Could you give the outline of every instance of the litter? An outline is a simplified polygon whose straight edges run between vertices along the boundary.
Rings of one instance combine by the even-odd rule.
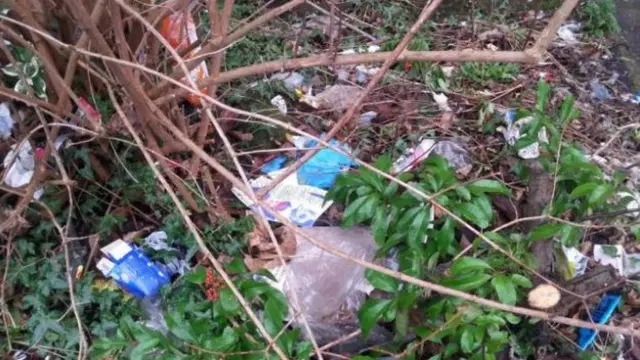
[[[414,148],[407,149],[404,154],[394,161],[392,169],[393,174],[410,171],[427,158],[432,152],[447,159],[450,165],[459,173],[463,173],[470,169],[472,165],[468,152],[460,142],[448,140],[444,140],[437,143],[433,140],[429,139],[424,139]]]
[[[278,80],[284,82],[286,88],[294,90],[296,89],[300,89],[303,85],[305,79],[300,73],[296,72],[280,72],[272,75],[269,79],[271,81]]]
[[[509,110],[505,112],[504,121],[508,128],[498,127],[497,131],[501,132],[509,145],[513,146],[521,136],[520,131],[523,126],[534,120],[534,117],[525,117],[515,121],[515,112]],[[535,142],[517,151],[519,156],[524,159],[531,159],[538,158],[540,154],[539,149],[539,142],[549,143],[546,130],[543,126],[538,133],[538,142]]]
[[[0,137],[4,140],[8,139],[11,135],[14,125],[14,121],[11,115],[10,109],[7,103],[0,103]]]
[[[35,161],[32,147],[29,141],[24,141],[19,149],[15,150],[18,144],[11,145],[11,149],[4,159],[3,166],[7,169],[4,177],[4,181],[9,187],[18,188],[27,185],[31,180],[34,174],[35,165]]]
[[[173,48],[179,50],[187,47],[194,43],[198,40],[196,25],[190,12],[180,11],[172,14],[163,19],[161,29],[161,33]],[[188,76],[191,81],[196,82],[209,76],[206,63],[203,61],[196,67],[189,72]],[[200,97],[190,93],[187,97],[188,102],[196,106],[200,105]],[[196,47],[188,56],[199,51],[201,47]],[[201,93],[206,94],[207,89],[201,89]]]
[[[166,241],[168,237],[165,231],[156,231],[148,235],[144,240],[143,245],[156,251],[165,251],[177,254],[176,255],[168,258],[165,258],[162,263],[157,263],[157,265],[163,269],[169,276],[181,275],[190,270],[188,263],[181,257],[178,249],[169,246]]]
[[[594,260],[600,263],[605,266],[610,265],[617,270],[619,274],[624,274],[624,257],[625,253],[624,248],[620,245],[602,245],[598,244],[594,246],[593,254],[594,256]]]
[[[318,94],[314,96],[310,93],[301,97],[300,102],[304,103],[315,109],[330,109],[336,111],[344,110],[353,104],[362,93],[363,90],[360,87],[348,85],[333,85]]]
[[[620,96],[622,100],[626,102],[630,102],[634,104],[640,104],[640,93],[633,94],[631,93],[625,93]]]
[[[557,31],[557,36],[561,39],[566,43],[570,45],[573,44],[578,43],[578,34],[581,28],[581,24],[572,23],[564,24],[559,27]]]
[[[583,275],[586,272],[589,258],[581,253],[579,250],[573,247],[568,247],[562,246],[562,254],[560,254],[559,259],[560,266],[559,267],[561,273],[564,279],[567,280],[574,278],[574,277]]]
[[[592,92],[592,97],[593,97],[598,100],[603,101],[612,99],[612,96],[609,91],[605,86],[601,84],[599,79],[592,79],[589,84]]]
[[[282,169],[289,159],[286,155],[281,155],[277,157],[268,162],[261,167],[261,171],[266,174],[274,172],[278,170]]]
[[[603,297],[597,307],[591,311],[591,321],[598,324],[606,324],[610,319],[614,311],[620,302],[621,296],[617,294],[611,294],[607,293]],[[579,348],[584,351],[584,350],[588,349],[595,340],[597,333],[597,331],[593,329],[579,328],[578,344]]]
[[[296,254],[288,264],[271,270],[276,282],[265,280],[284,293],[291,305],[289,318],[293,319],[294,326],[303,327],[295,314],[296,308],[293,299],[296,293],[300,308],[305,310],[306,319],[319,345],[325,344],[357,329],[356,314],[361,305],[374,288],[366,281],[364,268],[354,263],[324,251],[302,238],[296,235],[297,245]],[[314,227],[300,230],[306,235],[325,245],[338,250],[354,258],[365,261],[373,261],[377,249],[372,236],[367,228]],[[340,350],[334,350],[341,353],[350,353],[360,350],[373,343],[379,344],[391,340],[393,335],[380,327],[376,327],[366,341],[360,337],[353,338],[342,344]]]
[[[633,218],[640,216],[640,193],[636,191],[622,191],[618,193],[618,197],[622,200],[627,199],[626,209],[629,211],[626,216]],[[639,211],[632,211],[637,210]]]
[[[441,93],[433,93],[433,96],[434,100],[437,104],[440,110],[440,111],[447,112],[451,112],[452,110],[450,106],[448,104],[448,98],[445,94]]]
[[[281,215],[286,217],[300,227],[309,227],[313,226],[316,220],[331,206],[332,202],[325,202],[326,191],[312,186],[304,185],[299,183],[297,174],[294,173],[286,178],[272,190],[265,195],[263,199],[267,204]],[[273,215],[264,209],[261,210],[252,200],[239,189],[234,187],[232,191],[236,197],[254,212],[259,215],[262,213],[269,221],[277,221]],[[268,184],[280,174],[286,170],[286,168],[268,174],[249,181],[250,185],[255,193]]]
[[[427,158],[433,149],[436,141],[429,139],[425,139],[420,142],[420,144],[413,149],[411,148],[406,150],[404,154],[399,157],[394,163],[392,169],[392,174],[397,174],[403,172],[411,171],[416,165],[420,164],[423,160]]]
[[[118,285],[129,293],[140,299],[155,297],[159,293],[159,289],[170,282],[169,274],[151,260],[140,250],[122,240],[117,240],[100,249],[105,256],[98,261],[97,268],[102,272],[105,277],[113,278]]]
[[[300,167],[297,173],[298,182],[303,185],[308,185],[322,189],[328,189],[332,187],[338,175],[352,167],[356,167],[357,163],[347,156],[332,149],[326,148],[322,148],[304,164]],[[333,146],[340,148],[347,153],[351,153],[351,149],[346,145],[332,138],[328,143]],[[317,140],[308,139],[303,143],[304,148],[312,148],[318,146]]]
[[[270,103],[276,107],[282,115],[286,115],[288,110],[287,108],[287,104],[283,97],[281,95],[277,95],[271,99]]]
[[[362,126],[369,126],[376,118],[378,114],[378,113],[374,111],[370,111],[360,115],[359,120],[359,124]]]

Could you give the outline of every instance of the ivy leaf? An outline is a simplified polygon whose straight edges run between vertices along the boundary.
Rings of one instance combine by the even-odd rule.
[[[476,195],[486,193],[511,194],[510,190],[503,184],[499,181],[487,179],[483,179],[467,185],[467,189],[472,193]]]
[[[237,313],[240,309],[240,304],[232,292],[229,288],[225,288],[220,291],[220,298],[219,300],[222,308],[227,315],[233,315]]]
[[[510,305],[514,305],[517,300],[517,296],[516,289],[514,283],[511,278],[505,275],[500,274],[493,278],[491,282],[497,294],[500,301],[505,304]]]
[[[364,337],[368,337],[371,330],[378,320],[381,318],[383,314],[392,303],[392,300],[388,299],[368,299],[361,307],[358,315],[360,323],[361,330]]]
[[[203,284],[206,279],[206,268],[200,265],[196,267],[196,268],[189,272],[184,274],[184,278],[185,280],[194,284]]]
[[[398,288],[398,281],[394,278],[390,276],[377,271],[368,268],[365,272],[365,276],[368,282],[377,289],[392,293],[396,292]]]
[[[476,273],[474,274],[467,274],[448,279],[442,280],[442,285],[451,288],[458,290],[465,291],[469,291],[477,289],[491,279],[491,275],[483,273]]]
[[[486,261],[479,259],[471,257],[464,256],[456,261],[451,267],[451,272],[456,275],[483,270],[491,269],[491,267]]]
[[[526,277],[522,275],[518,274],[511,274],[511,279],[515,285],[526,288],[530,288],[533,287],[533,283]]]

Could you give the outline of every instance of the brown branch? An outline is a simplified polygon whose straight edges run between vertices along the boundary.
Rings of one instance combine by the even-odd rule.
[[[220,49],[238,40],[251,31],[265,24],[274,18],[283,14],[304,3],[306,0],[293,0],[281,6],[273,9],[236,30],[224,38],[215,39],[203,46],[200,51],[192,56],[192,58],[199,58],[201,54],[206,54]],[[170,83],[164,82],[152,89],[148,95],[152,98],[158,97],[169,88]],[[176,69],[175,73],[170,76],[174,79],[181,79],[187,74],[180,69]],[[186,61],[187,69],[191,70],[196,67],[201,60],[199,59],[193,61]],[[210,86],[208,84],[202,87]]]
[[[343,127],[348,126],[349,121],[359,112],[365,100],[369,95],[378,85],[386,73],[395,62],[402,52],[406,49],[410,42],[427,19],[433,14],[443,0],[434,0],[426,4],[418,18],[407,33],[389,56],[385,60],[382,66],[355,102],[353,103],[342,117],[326,135],[327,140],[333,138]],[[320,150],[311,150],[289,167],[285,171],[264,187],[257,193],[260,198],[265,194],[270,191],[282,181],[295,172]]]
[[[536,61],[541,61],[544,52],[556,37],[556,33],[560,26],[568,17],[579,2],[579,0],[565,0],[559,9],[555,13],[547,25],[542,31],[538,39],[532,48],[525,51],[538,60]]]
[[[64,74],[64,81],[66,85],[70,87],[72,84],[73,78],[75,74],[78,62],[79,53],[74,52],[69,56],[67,66]],[[91,14],[91,21],[97,24],[102,15],[106,0],[97,0],[97,1]],[[59,97],[57,106],[65,111],[72,111],[69,107],[68,96],[66,93],[61,93]],[[87,45],[89,38],[87,34],[83,33],[80,38],[76,43],[75,46],[79,48],[83,48]]]
[[[333,57],[329,54],[318,55],[302,58],[286,60],[277,60],[248,66],[222,72],[217,78],[209,77],[196,82],[199,89],[214,84],[226,83],[240,78],[279,71],[285,71],[318,66],[364,64],[384,62],[390,56],[392,52],[380,52],[378,53],[339,55]],[[535,58],[527,52],[463,50],[461,51],[404,51],[398,56],[397,61],[454,62],[498,62],[521,63],[535,63]],[[165,86],[161,93],[151,91],[150,95],[160,105],[166,103],[175,97],[184,96],[187,92],[180,89],[167,91]]]

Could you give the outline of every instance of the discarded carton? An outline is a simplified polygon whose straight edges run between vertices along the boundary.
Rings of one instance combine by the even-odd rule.
[[[113,278],[118,285],[129,293],[141,299],[150,298],[157,296],[161,288],[170,282],[169,274],[151,260],[139,249],[121,240],[117,240],[102,248],[101,250],[106,257],[101,258],[97,264],[97,268],[107,277]]]

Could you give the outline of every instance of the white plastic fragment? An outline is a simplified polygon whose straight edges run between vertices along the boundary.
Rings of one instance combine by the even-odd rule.
[[[624,274],[624,261],[625,253],[624,248],[620,245],[602,245],[598,244],[594,246],[594,260],[606,266],[609,265],[613,266],[620,274]]]
[[[364,113],[360,115],[359,120],[359,124],[362,125],[366,126],[371,125],[372,121],[377,117],[378,113],[374,111],[370,111]]]
[[[440,110],[440,111],[447,112],[451,112],[452,110],[448,103],[448,98],[445,94],[441,93],[433,93],[433,97],[435,102],[437,103]]]
[[[632,218],[640,216],[640,193],[636,191],[635,192],[629,191],[623,191],[618,193],[620,200],[627,199],[626,210],[631,211],[625,215]],[[637,210],[639,211],[632,211]]]
[[[275,106],[279,111],[282,115],[286,115],[288,110],[287,107],[286,101],[284,99],[281,95],[278,95],[271,99],[271,104]]]
[[[7,103],[0,103],[0,137],[4,140],[8,139],[11,135],[14,125],[14,121],[11,115],[10,109]]]
[[[12,145],[10,151],[4,159],[3,163],[6,170],[3,181],[8,185],[15,188],[21,187],[28,184],[33,176],[35,167],[35,161],[31,144],[27,140],[16,151],[17,144]]]
[[[285,86],[289,89],[296,89],[302,86],[304,81],[304,77],[300,73],[296,72],[280,72],[272,75],[270,78],[271,81],[276,80],[280,80],[284,82]]]
[[[395,161],[392,168],[392,172],[395,174],[412,170],[416,165],[420,164],[423,160],[427,158],[433,149],[436,141],[429,139],[425,139],[414,149],[409,149],[401,156]]]
[[[567,267],[565,277],[566,280],[585,274],[587,267],[589,258],[581,253],[579,250],[573,247],[568,247],[562,246],[562,250],[567,262]]]
[[[571,45],[578,42],[578,34],[581,28],[581,25],[576,23],[571,23],[567,24],[564,24],[559,27],[557,32],[558,37],[566,43]]]
[[[521,136],[520,131],[522,127],[534,120],[534,117],[528,117],[522,118],[514,122],[515,113],[510,110],[505,113],[504,121],[508,128],[500,127],[497,130],[502,133],[505,139],[509,145],[513,146]],[[518,150],[518,155],[524,159],[531,159],[538,158],[540,154],[539,149],[539,142],[548,143],[548,139],[546,130],[543,126],[538,133],[538,142],[533,143],[528,146]]]

